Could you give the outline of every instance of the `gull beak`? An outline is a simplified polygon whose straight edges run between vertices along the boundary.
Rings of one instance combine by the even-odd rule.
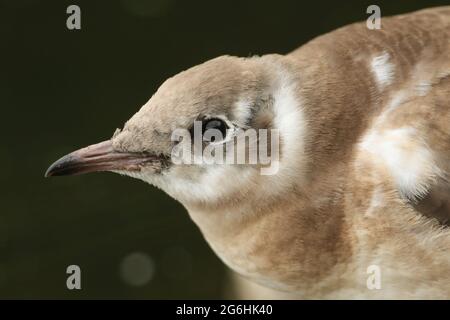
[[[70,175],[77,175],[91,172],[106,171],[140,171],[143,165],[160,161],[159,157],[146,153],[138,153],[118,152],[113,149],[112,142],[109,140],[80,149],[65,156],[58,160],[49,167],[44,177]]]

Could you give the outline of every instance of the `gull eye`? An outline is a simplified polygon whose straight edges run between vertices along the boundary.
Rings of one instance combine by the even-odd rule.
[[[224,140],[226,137],[228,126],[224,120],[216,118],[209,118],[211,119],[207,119],[203,120],[202,124],[202,128],[203,140],[209,142],[218,142]]]

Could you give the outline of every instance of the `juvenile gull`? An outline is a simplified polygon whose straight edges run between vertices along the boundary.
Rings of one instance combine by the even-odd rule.
[[[450,75],[450,7],[440,7],[383,19],[382,30],[369,30],[364,23],[352,24],[317,38],[286,55],[271,54],[258,57],[243,58],[222,56],[187,70],[165,81],[149,101],[109,140],[75,152],[59,160],[48,169],[46,176],[68,175],[97,171],[112,171],[138,178],[162,189],[183,204],[211,247],[229,267],[251,281],[291,298],[450,298],[450,202]],[[262,163],[231,164],[175,163],[173,150],[187,141],[175,142],[172,135],[177,128],[191,132],[196,120],[200,121],[200,135],[211,129],[223,134],[222,139],[202,139],[202,149],[212,145],[217,148],[237,143],[228,136],[260,129],[278,130],[279,134],[279,167],[271,174],[262,174]],[[371,270],[379,270],[376,288],[370,286]],[[250,153],[251,143],[241,148]]]

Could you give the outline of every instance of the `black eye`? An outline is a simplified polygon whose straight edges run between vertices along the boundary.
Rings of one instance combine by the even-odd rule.
[[[216,118],[210,118],[212,119],[207,119],[203,120],[202,125],[202,129],[203,139],[204,141],[213,142],[217,142],[222,140],[225,139],[228,127],[228,125],[223,120]]]

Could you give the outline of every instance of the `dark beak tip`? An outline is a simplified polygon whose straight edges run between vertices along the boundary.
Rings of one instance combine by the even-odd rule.
[[[56,161],[56,162],[49,166],[44,175],[45,179],[46,178],[54,176],[57,176],[57,169],[56,171],[58,164],[59,166],[59,161]]]
[[[46,171],[44,175],[44,178],[47,178],[53,176],[52,167],[51,165]]]
[[[69,171],[67,166],[71,164],[75,159],[72,154],[67,154],[69,155],[64,156],[53,163],[52,163],[46,171],[44,175],[45,178],[56,176],[67,175],[71,172]]]

